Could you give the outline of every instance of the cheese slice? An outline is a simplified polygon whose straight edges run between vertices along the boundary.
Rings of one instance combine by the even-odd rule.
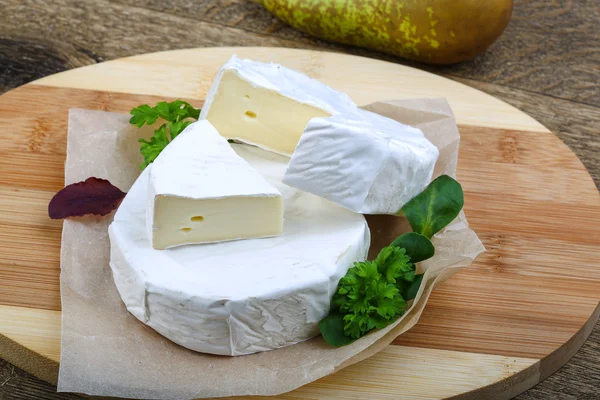
[[[322,197],[337,203],[355,212],[366,214],[396,214],[404,204],[422,191],[430,183],[439,153],[438,149],[426,138],[420,130],[368,111],[357,109],[355,111],[338,114],[328,118],[315,118],[309,122],[291,159],[283,180],[286,184]]]
[[[292,157],[285,179],[287,184],[335,202],[355,212],[373,214],[394,214],[408,201],[426,187],[431,180],[435,164],[439,155],[438,149],[418,130],[382,116],[358,108],[348,96],[302,74],[279,65],[242,60],[234,56],[220,69],[206,99],[200,118],[210,120],[222,135]]]
[[[223,136],[264,148],[285,155],[291,155],[306,126],[311,118],[332,115],[344,109],[357,107],[348,96],[300,73],[276,64],[268,64],[247,60],[241,60],[234,55],[219,71],[208,94],[200,115],[200,119],[208,119]]]
[[[321,198],[284,185],[281,181],[289,158],[250,146],[233,144],[232,148],[282,193],[284,200],[285,225],[282,234],[276,237],[223,242],[198,246],[181,246],[165,251],[153,249],[147,236],[145,216],[149,169],[144,170],[121,204],[109,229],[111,245],[110,265],[118,291],[128,310],[141,321],[176,343],[196,351],[224,355],[241,355],[285,347],[318,335],[318,321],[329,313],[330,302],[339,280],[355,262],[366,258],[370,242],[370,233],[364,217]]]
[[[243,159],[236,154],[229,144],[208,121],[200,121],[190,125],[170,143],[150,166],[148,190],[147,224],[153,248],[160,249],[187,244],[216,242],[228,240],[276,236],[281,233],[283,224],[283,208],[281,194]]]

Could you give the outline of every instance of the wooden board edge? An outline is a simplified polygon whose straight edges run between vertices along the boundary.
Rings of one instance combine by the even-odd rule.
[[[562,366],[578,351],[588,338],[600,316],[600,302],[594,313],[578,332],[561,347],[541,360],[532,360],[532,365],[490,385],[449,398],[453,400],[475,400],[483,398],[493,400],[507,400],[532,387],[554,373]],[[26,348],[17,342],[5,336],[0,333],[0,356],[14,365],[49,383],[56,385],[58,378],[59,363],[47,357]],[[449,350],[440,350],[440,352],[454,352]],[[492,355],[490,356],[507,357],[508,356]],[[426,349],[431,352],[436,349]]]
[[[600,318],[600,302],[599,302],[594,312],[580,330],[567,341],[559,348],[541,360],[541,365],[540,369],[541,373],[541,377],[540,381],[545,379],[553,374],[569,361],[579,350],[588,339]]]
[[[575,335],[561,347],[541,360],[536,361],[527,368],[490,385],[449,398],[455,400],[475,400],[483,398],[494,400],[503,400],[511,398],[534,386],[551,375],[568,361],[583,345],[591,333],[600,315],[600,302],[594,313],[590,318]],[[56,385],[58,378],[59,363],[29,349],[0,333],[0,356],[12,364],[47,382]],[[446,350],[439,350],[443,352],[453,352]]]
[[[446,400],[478,400],[482,399],[491,400],[508,400],[529,389],[541,382],[552,375],[568,362],[580,349],[590,336],[596,324],[600,318],[600,301],[597,308],[584,325],[567,341],[560,347],[539,361],[528,368],[501,381],[475,390],[461,395],[452,397]]]
[[[19,343],[7,337],[0,333],[0,357],[15,366],[31,374],[40,379],[53,385],[57,385],[58,381],[59,363],[36,352],[27,348]]]
[[[58,364],[60,357],[61,323],[62,316],[61,311],[51,310],[9,305],[0,305],[0,323],[2,327],[0,330],[0,336],[4,337],[22,347],[26,348],[43,357],[53,361]]]
[[[329,399],[327,389],[338,386],[345,392],[359,392],[364,394],[366,398],[375,397],[380,399],[393,397],[401,382],[405,382],[403,389],[403,398],[435,399],[450,398],[443,396],[460,396],[483,385],[492,385],[504,380],[507,374],[513,375],[528,370],[533,366],[533,371],[539,363],[539,359],[502,356],[487,354],[402,346],[388,346],[375,355],[293,391],[281,395],[280,399]],[[440,387],[435,388],[429,383],[429,379],[447,373]],[[381,375],[387,376],[386,382],[379,382],[372,380]],[[256,400],[268,400],[272,397],[260,396]],[[461,393],[454,395],[448,395],[448,393]],[[231,400],[240,398],[235,396]]]
[[[479,400],[483,399],[490,400],[509,400],[529,389],[533,387],[542,381],[540,371],[541,362],[539,361],[527,368],[504,379],[490,385],[465,393],[455,396],[450,397],[443,400]]]
[[[453,400],[475,400],[483,398],[493,400],[507,400],[534,386],[551,375],[562,366],[578,351],[588,338],[600,316],[600,302],[594,313],[586,324],[561,347],[541,360],[532,360],[532,365],[490,385],[449,398]],[[56,385],[58,380],[59,363],[28,348],[0,333],[0,356],[12,364],[51,384]],[[438,350],[442,352],[453,353],[449,350]],[[489,356],[508,357],[499,355],[491,355]],[[431,352],[436,349],[426,349]],[[471,353],[475,355],[480,353]]]

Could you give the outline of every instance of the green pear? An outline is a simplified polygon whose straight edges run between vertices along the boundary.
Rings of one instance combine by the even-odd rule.
[[[470,59],[484,51],[501,35],[508,23],[512,12],[513,0],[258,0],[264,7],[280,19],[298,29],[325,40],[372,49],[413,60],[433,64],[451,64]]]

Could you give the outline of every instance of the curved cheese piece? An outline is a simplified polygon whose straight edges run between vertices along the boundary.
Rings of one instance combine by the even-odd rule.
[[[273,63],[268,64],[247,60],[241,60],[234,55],[219,71],[209,91],[200,115],[200,119],[208,119],[223,136],[261,147],[288,156],[292,154],[304,129],[311,118],[332,115],[346,109],[353,109],[357,107],[348,96],[300,73]]]
[[[150,239],[154,248],[160,249],[193,243],[205,243],[239,239],[274,236],[281,233],[283,221],[283,206],[280,193],[242,158],[236,154],[225,138],[221,137],[208,120],[192,123],[167,146],[150,166],[147,223]]]
[[[145,222],[148,168],[142,173],[121,204],[109,229],[111,244],[111,267],[117,288],[129,311],[141,321],[176,343],[196,351],[224,355],[240,355],[279,348],[308,339],[318,334],[318,321],[328,313],[331,298],[339,280],[353,264],[366,258],[370,242],[370,233],[364,217],[321,198],[284,185],[281,181],[288,158],[249,146],[232,145],[235,150],[281,192],[284,199],[284,226],[282,235],[277,237],[185,246],[164,250],[153,249],[146,235]]]
[[[426,138],[420,130],[368,111],[358,109],[350,113],[338,114],[328,118],[316,118],[311,120],[305,130],[292,156],[283,180],[285,184],[322,197],[337,203],[355,212],[366,214],[396,214],[404,204],[425,189],[431,180],[439,154],[438,149]]]

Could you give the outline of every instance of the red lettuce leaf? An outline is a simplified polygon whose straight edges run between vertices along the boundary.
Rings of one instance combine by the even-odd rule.
[[[108,180],[92,177],[84,181],[68,185],[53,196],[48,207],[48,212],[51,219],[60,219],[77,216],[83,216],[89,214],[93,214],[102,216],[108,214],[117,208],[126,194],[116,187],[111,184]]]

